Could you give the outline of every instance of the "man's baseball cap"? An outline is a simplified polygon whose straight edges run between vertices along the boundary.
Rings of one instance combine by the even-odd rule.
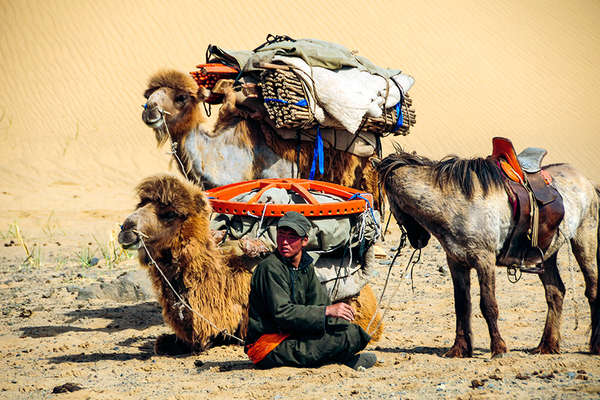
[[[311,228],[311,223],[306,217],[299,213],[294,211],[289,211],[282,217],[278,220],[277,228],[288,228],[294,231],[298,236],[303,237],[307,237]]]

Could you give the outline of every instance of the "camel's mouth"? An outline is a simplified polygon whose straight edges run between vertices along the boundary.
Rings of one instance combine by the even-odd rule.
[[[138,235],[131,230],[122,231],[118,233],[118,241],[121,246],[126,250],[133,249],[138,250],[141,246],[140,239]]]
[[[164,112],[157,106],[148,106],[147,103],[144,107],[144,110],[142,114],[142,119],[146,125],[154,129],[160,129],[163,125],[165,121],[164,116]]]

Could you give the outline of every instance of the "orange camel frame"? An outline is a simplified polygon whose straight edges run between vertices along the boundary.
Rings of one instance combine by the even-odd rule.
[[[218,187],[206,191],[212,207],[215,212],[227,214],[278,217],[282,216],[289,211],[296,211],[307,217],[313,217],[354,214],[364,212],[373,202],[373,195],[333,183],[303,179],[257,179]],[[257,203],[263,193],[272,188],[279,188],[293,191],[299,195],[305,200],[307,204],[271,204]],[[319,203],[310,191],[315,191],[340,197],[344,201],[332,203]],[[237,202],[230,200],[241,194],[259,189],[247,202]],[[357,198],[350,200],[355,195],[359,195],[363,198]]]

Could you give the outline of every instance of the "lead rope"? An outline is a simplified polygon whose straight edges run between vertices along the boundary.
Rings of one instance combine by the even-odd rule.
[[[240,338],[228,332],[227,329],[221,329],[216,325],[201,314],[196,311],[179,295],[165,275],[161,269],[158,264],[152,257],[149,251],[144,242],[143,237],[149,237],[141,232],[136,230],[135,232],[140,236],[140,241],[152,263],[154,265],[173,292],[179,301],[182,306],[188,309],[193,313],[201,318],[218,332],[225,335],[235,339],[243,345],[245,342]],[[179,314],[181,318],[182,316],[181,307],[180,309]]]
[[[405,245],[406,241],[406,234],[407,233],[403,232],[396,252],[389,267],[388,266],[388,271],[382,292],[376,306],[376,311],[378,310],[379,308],[388,285],[390,274],[391,276],[391,271],[396,259]],[[368,331],[371,325],[374,320],[377,313],[375,312],[371,318],[367,326],[366,331]]]
[[[166,121],[165,114],[171,115],[168,111],[160,110],[162,118],[163,125],[168,135],[172,142],[171,145],[171,151],[167,153],[172,155],[176,159],[180,166],[182,172],[187,180],[190,181],[185,167],[182,161],[177,154],[178,142],[173,142],[172,137],[169,130],[168,125]],[[202,180],[199,184],[203,187]]]
[[[397,293],[399,289],[402,282],[401,281],[408,270],[411,266],[411,273],[412,273],[412,269],[416,263],[420,261],[421,251],[420,249],[415,249],[411,255],[409,260],[405,269],[402,273],[399,279],[399,282],[391,296],[388,300],[381,318],[377,326],[373,329],[372,333],[376,332],[379,327],[382,323],[389,308],[390,303]],[[418,259],[413,262],[414,254],[418,252],[419,254]],[[412,268],[411,264],[412,262]]]

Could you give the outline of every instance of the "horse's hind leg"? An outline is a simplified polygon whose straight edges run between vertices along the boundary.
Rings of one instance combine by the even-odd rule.
[[[480,307],[487,324],[491,342],[490,346],[492,357],[494,357],[507,352],[507,348],[505,343],[500,334],[497,323],[499,314],[497,302],[495,296],[495,263],[492,254],[477,260],[474,264],[478,274],[480,289]]]
[[[447,259],[452,278],[454,291],[454,299],[456,319],[456,333],[455,342],[448,352],[444,353],[446,357],[472,357],[471,307],[470,286],[470,269],[465,265]]]
[[[576,234],[571,242],[573,253],[579,265],[584,277],[585,283],[585,293],[590,307],[592,323],[592,333],[590,343],[590,351],[594,354],[600,354],[600,306],[598,296],[598,258],[600,249],[598,247],[598,217],[591,216],[584,221],[578,229]],[[597,215],[597,210],[593,212]]]
[[[565,291],[565,287],[559,274],[556,261],[557,257],[557,252],[544,262],[544,272],[540,275],[540,279],[544,287],[546,300],[548,307],[546,322],[542,337],[538,346],[532,350],[533,353],[550,354],[554,354],[559,353],[560,331],[560,321],[562,310]]]

